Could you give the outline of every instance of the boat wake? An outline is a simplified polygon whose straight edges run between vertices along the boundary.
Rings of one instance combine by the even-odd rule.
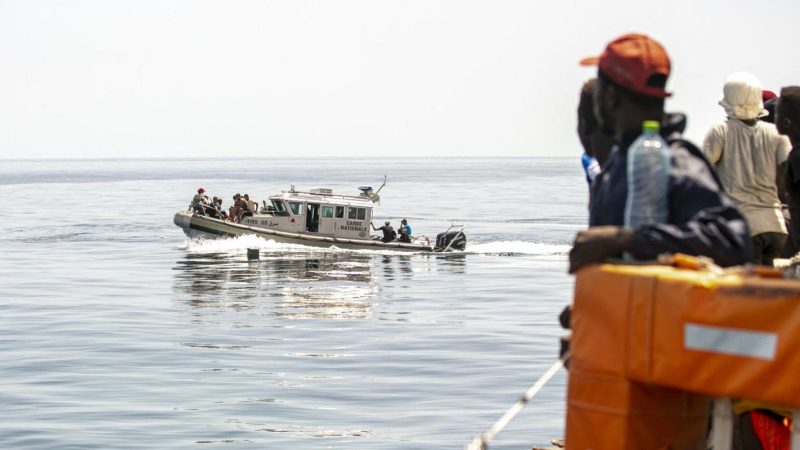
[[[243,235],[243,236],[213,239],[187,239],[179,248],[192,253],[223,253],[236,254],[245,252],[249,248],[257,248],[264,252],[307,253],[319,254],[334,253],[351,253],[371,255],[408,255],[407,252],[394,251],[386,249],[374,250],[375,249],[363,250],[342,249],[334,247],[323,248],[287,243],[280,243],[251,235]],[[468,243],[466,252],[453,252],[449,254],[472,254],[498,256],[522,256],[526,255],[543,256],[561,256],[569,253],[570,245],[515,240],[507,241],[495,240],[497,241],[474,242]]]

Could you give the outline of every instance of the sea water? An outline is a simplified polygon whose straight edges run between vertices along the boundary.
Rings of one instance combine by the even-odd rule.
[[[575,232],[586,226],[587,189],[578,158],[449,159],[334,159],[94,160],[3,161],[0,165],[0,190],[6,206],[0,229],[0,352],[0,449],[211,449],[425,449],[462,448],[472,437],[488,429],[558,357],[558,312],[571,300],[573,280],[567,273],[566,255]],[[446,255],[316,249],[246,237],[190,241],[172,222],[173,213],[186,207],[199,185],[224,199],[226,208],[237,191],[259,201],[294,184],[301,190],[326,186],[341,194],[354,194],[358,185],[380,186],[385,173],[389,178],[374,216],[376,221],[408,219],[416,234],[434,236],[452,223],[466,224],[468,251]],[[525,449],[563,435],[566,376],[562,370],[492,444],[492,449]],[[246,249],[260,247],[261,260],[247,261]]]

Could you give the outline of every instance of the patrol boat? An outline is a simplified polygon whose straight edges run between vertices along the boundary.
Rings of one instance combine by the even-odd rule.
[[[466,238],[463,225],[452,225],[445,232],[438,234],[435,242],[425,236],[416,236],[406,243],[397,241],[387,242],[370,237],[370,228],[374,205],[380,201],[379,193],[386,181],[376,192],[369,186],[359,186],[360,195],[335,195],[330,188],[318,188],[305,192],[297,191],[293,185],[286,191],[270,196],[268,201],[264,200],[258,212],[241,217],[239,223],[195,213],[191,210],[176,212],[173,223],[183,229],[189,237],[254,235],[281,243],[290,243],[321,247],[334,247],[346,249],[380,249],[409,252],[439,252],[462,251],[466,248]]]

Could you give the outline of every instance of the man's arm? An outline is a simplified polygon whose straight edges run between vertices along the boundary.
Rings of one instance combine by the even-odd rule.
[[[569,254],[569,272],[573,273],[582,267],[590,264],[602,262],[609,258],[618,256],[632,248],[634,234],[632,230],[617,226],[595,226],[578,233]]]

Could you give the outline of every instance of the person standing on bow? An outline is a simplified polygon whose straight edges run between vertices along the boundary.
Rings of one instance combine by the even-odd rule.
[[[727,193],[733,200],[748,222],[753,245],[752,263],[772,266],[774,258],[779,257],[787,238],[787,229],[785,225],[778,190],[778,173],[781,165],[788,157],[791,145],[787,138],[779,135],[776,126],[758,119],[769,114],[763,107],[761,82],[753,75],[742,71],[728,76],[723,89],[724,94],[719,103],[726,111],[726,120],[713,125],[706,135],[703,145],[703,152],[716,170]]]

